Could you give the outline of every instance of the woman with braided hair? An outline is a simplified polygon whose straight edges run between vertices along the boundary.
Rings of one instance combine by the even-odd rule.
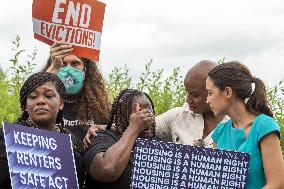
[[[104,80],[95,62],[83,57],[79,57],[72,54],[73,49],[71,45],[60,42],[55,42],[50,48],[50,56],[43,70],[45,72],[49,72],[58,75],[65,85],[67,96],[63,110],[63,117],[65,125],[80,141],[80,143],[83,143],[83,139],[89,127],[95,124],[107,124],[110,110],[110,103],[109,96],[107,92]]]
[[[93,139],[91,144],[84,154],[83,161],[85,167],[88,175],[86,179],[86,184],[87,188],[106,189],[128,189],[130,188],[133,163],[133,156],[132,152],[135,141],[137,137],[151,139],[154,134],[155,125],[154,114],[154,106],[149,96],[145,93],[131,89],[124,89],[115,100],[112,106],[110,117],[110,121],[107,126],[107,129],[98,131],[96,137]]]
[[[22,115],[17,119],[16,123],[24,126],[51,131],[56,131],[62,133],[66,133],[70,134],[70,132],[64,127],[64,123],[62,115],[62,109],[64,105],[64,101],[66,97],[65,87],[61,80],[55,75],[50,73],[44,72],[40,72],[32,75],[26,80],[22,87],[20,91],[20,102],[22,111]],[[1,135],[0,143],[1,147],[0,148],[0,168],[1,172],[0,181],[0,188],[11,188],[8,168],[7,157],[5,150],[4,140],[3,135],[3,130],[1,130],[0,137]],[[80,187],[82,185],[84,177],[84,172],[82,168],[82,150],[76,138],[72,136],[72,143],[74,155],[76,166],[77,175]]]
[[[206,88],[208,93],[207,102],[210,106],[215,116],[220,115],[228,115],[231,119],[225,122],[219,124],[212,134],[212,138],[215,144],[218,149],[231,150],[242,152],[250,153],[250,158],[247,185],[247,189],[284,189],[284,165],[281,153],[280,142],[280,133],[278,123],[272,118],[273,114],[268,105],[266,94],[266,88],[263,82],[259,79],[252,76],[248,68],[239,62],[234,61],[218,65],[209,72],[206,82]]]

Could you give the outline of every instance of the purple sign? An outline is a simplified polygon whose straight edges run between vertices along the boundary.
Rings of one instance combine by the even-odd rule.
[[[31,128],[14,124],[4,123],[3,127],[4,129],[6,149],[7,154],[12,187],[16,189],[21,188],[29,189],[38,188],[61,189],[79,189],[78,185],[72,147],[71,135],[57,132]]]
[[[137,139],[136,142],[134,162],[133,172],[131,186],[132,189],[208,189],[245,189],[248,176],[249,161],[250,157],[248,153],[243,153],[239,152],[214,149],[162,142],[158,141]]]

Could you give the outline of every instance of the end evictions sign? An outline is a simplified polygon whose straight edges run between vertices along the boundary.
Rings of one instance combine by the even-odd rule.
[[[50,45],[52,45],[54,41],[61,41],[73,45],[74,52],[72,53],[78,56],[85,57],[97,61],[99,60],[100,47],[103,23],[105,8],[105,4],[96,0],[33,0],[32,14],[33,20],[33,25],[34,37],[39,40]]]

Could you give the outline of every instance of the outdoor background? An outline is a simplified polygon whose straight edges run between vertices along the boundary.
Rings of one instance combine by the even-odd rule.
[[[115,67],[106,78],[107,87],[112,99],[116,97],[120,91],[126,88],[135,88],[147,92],[153,100],[157,116],[158,115],[174,107],[182,106],[185,101],[185,93],[183,85],[183,78],[185,77],[180,74],[180,68],[174,66],[171,73],[166,77],[163,69],[153,70],[151,67],[154,60],[150,59],[149,62],[145,63],[144,67],[135,83],[129,73],[130,71],[126,64],[124,67]],[[0,122],[4,121],[7,122],[14,122],[21,113],[19,102],[19,91],[21,86],[24,81],[34,70],[35,65],[34,61],[37,55],[37,50],[34,50],[23,59],[25,51],[21,46],[21,40],[18,35],[15,40],[12,40],[14,56],[10,59],[8,63],[10,66],[10,75],[0,69]],[[274,114],[281,127],[281,134],[282,136],[281,141],[283,156],[284,158],[284,109],[283,111],[284,103],[284,83],[283,80],[277,84],[269,88],[267,93],[271,107],[272,107]],[[218,61],[219,64],[225,62],[224,58]]]
[[[284,0],[201,0],[197,1],[189,0],[178,0],[174,1],[166,0],[146,0],[142,1],[134,0],[104,0],[106,7],[102,38],[100,59],[99,66],[109,85],[109,90],[113,97],[123,88],[131,86],[148,91],[155,102],[157,114],[165,111],[170,108],[181,105],[184,101],[184,93],[182,84],[183,78],[188,69],[201,60],[206,59],[217,61],[223,61],[238,60],[248,66],[254,76],[261,78],[268,85],[270,102],[283,132],[284,122],[283,114],[284,100],[284,88],[283,84],[284,74]],[[14,121],[19,114],[18,89],[26,76],[41,69],[49,57],[49,46],[38,41],[33,38],[31,10],[32,6],[32,0],[2,1],[0,15],[0,71],[0,121]]]

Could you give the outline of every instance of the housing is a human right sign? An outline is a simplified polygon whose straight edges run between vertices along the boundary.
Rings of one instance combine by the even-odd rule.
[[[73,54],[93,60],[98,61],[99,59],[102,30],[105,8],[105,4],[96,0],[33,0],[32,14],[33,18],[33,25],[34,37],[39,40],[50,45],[51,45],[56,41],[64,42],[73,45]]]
[[[131,189],[145,189],[149,188],[174,189],[245,189],[248,176],[248,171],[250,155],[247,153],[214,149],[185,145],[149,140],[137,139],[136,141],[133,173],[132,178]]]

